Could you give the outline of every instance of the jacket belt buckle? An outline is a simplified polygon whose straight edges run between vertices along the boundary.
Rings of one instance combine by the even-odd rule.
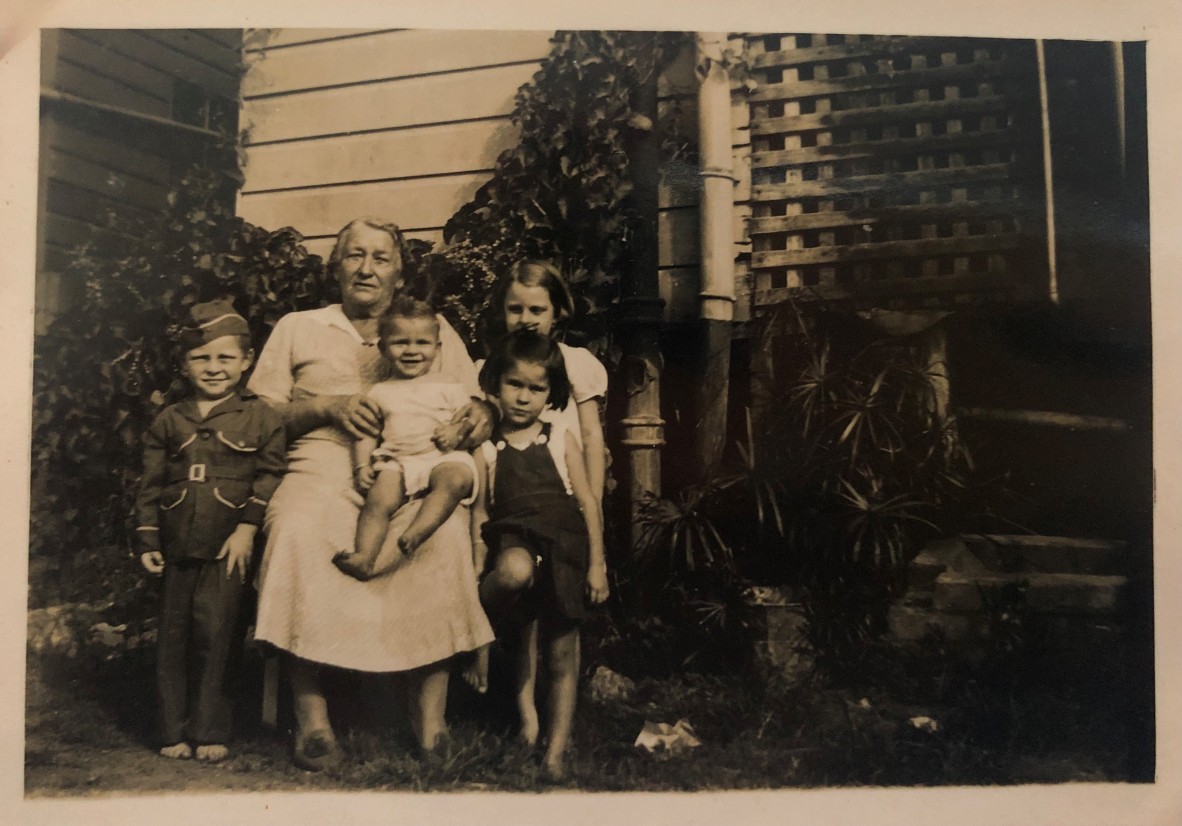
[[[192,482],[204,482],[206,478],[206,465],[203,463],[189,465],[188,480]]]

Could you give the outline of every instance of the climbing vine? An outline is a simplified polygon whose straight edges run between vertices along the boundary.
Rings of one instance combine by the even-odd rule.
[[[556,262],[569,279],[578,307],[568,333],[578,340],[603,345],[610,329],[631,228],[639,218],[634,207],[628,142],[663,124],[653,124],[638,111],[637,95],[690,41],[687,33],[583,31],[556,33],[550,52],[531,81],[517,91],[512,119],[521,132],[519,142],[499,155],[492,178],[445,225],[446,248],[424,259],[443,307],[470,343],[488,340],[486,326],[496,323],[488,311],[489,296],[497,277],[514,261],[528,256]],[[674,132],[666,142],[667,158],[685,144]]]

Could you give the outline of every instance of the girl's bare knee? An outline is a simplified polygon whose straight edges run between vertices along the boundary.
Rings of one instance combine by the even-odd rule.
[[[497,577],[505,588],[516,590],[527,588],[532,582],[534,574],[534,560],[532,555],[526,550],[522,548],[509,548],[502,551],[498,556],[496,567]]]

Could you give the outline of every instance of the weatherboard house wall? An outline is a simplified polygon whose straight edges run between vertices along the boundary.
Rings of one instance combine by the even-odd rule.
[[[271,230],[290,225],[304,235],[308,251],[326,256],[337,231],[354,216],[373,215],[391,218],[411,237],[442,244],[444,223],[490,178],[498,155],[513,144],[519,134],[510,119],[517,89],[532,79],[550,48],[551,31],[267,29],[248,32],[240,125],[245,152],[244,185],[237,204],[240,217]],[[661,286],[668,321],[695,317],[698,274],[697,225],[698,169],[678,166],[663,177],[659,219]],[[690,135],[694,131],[696,83],[690,50],[661,78],[660,97],[664,106],[676,107]],[[736,153],[746,152],[746,103],[741,104],[735,130]],[[735,163],[741,180],[750,181],[743,163]],[[736,234],[742,236],[743,221],[736,217]]]
[[[549,32],[485,32],[412,30],[254,30],[247,39],[241,130],[245,151],[245,183],[239,199],[239,216],[268,229],[291,226],[305,236],[308,251],[326,256],[336,232],[353,217],[372,214],[395,220],[410,237],[440,243],[445,222],[488,179],[498,154],[513,143],[515,130],[509,119],[516,89],[530,78],[548,50]]]
[[[238,108],[242,35],[238,29],[144,30],[88,29],[47,29],[42,31],[40,73],[41,105],[40,132],[36,308],[38,330],[43,330],[50,319],[79,299],[83,285],[71,282],[68,267],[71,249],[111,230],[109,215],[121,218],[150,217],[165,207],[168,191],[218,132],[234,132]]]

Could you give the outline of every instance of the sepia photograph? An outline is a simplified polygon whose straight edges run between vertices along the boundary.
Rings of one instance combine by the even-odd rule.
[[[15,589],[25,618],[21,757],[19,795],[27,806],[225,795],[306,793],[474,803],[491,796],[506,810],[640,791],[647,822],[696,823],[684,792],[760,792],[955,789],[1152,796],[1162,777],[1161,585],[1160,402],[1159,258],[1151,259],[1152,37],[1026,35],[844,15],[832,28],[782,13],[722,30],[658,28],[467,24],[344,26],[215,25],[34,25],[37,125],[28,157],[29,270],[9,273],[32,286],[27,470],[11,482],[27,505],[27,576]],[[1127,822],[1164,822],[1160,800]]]

